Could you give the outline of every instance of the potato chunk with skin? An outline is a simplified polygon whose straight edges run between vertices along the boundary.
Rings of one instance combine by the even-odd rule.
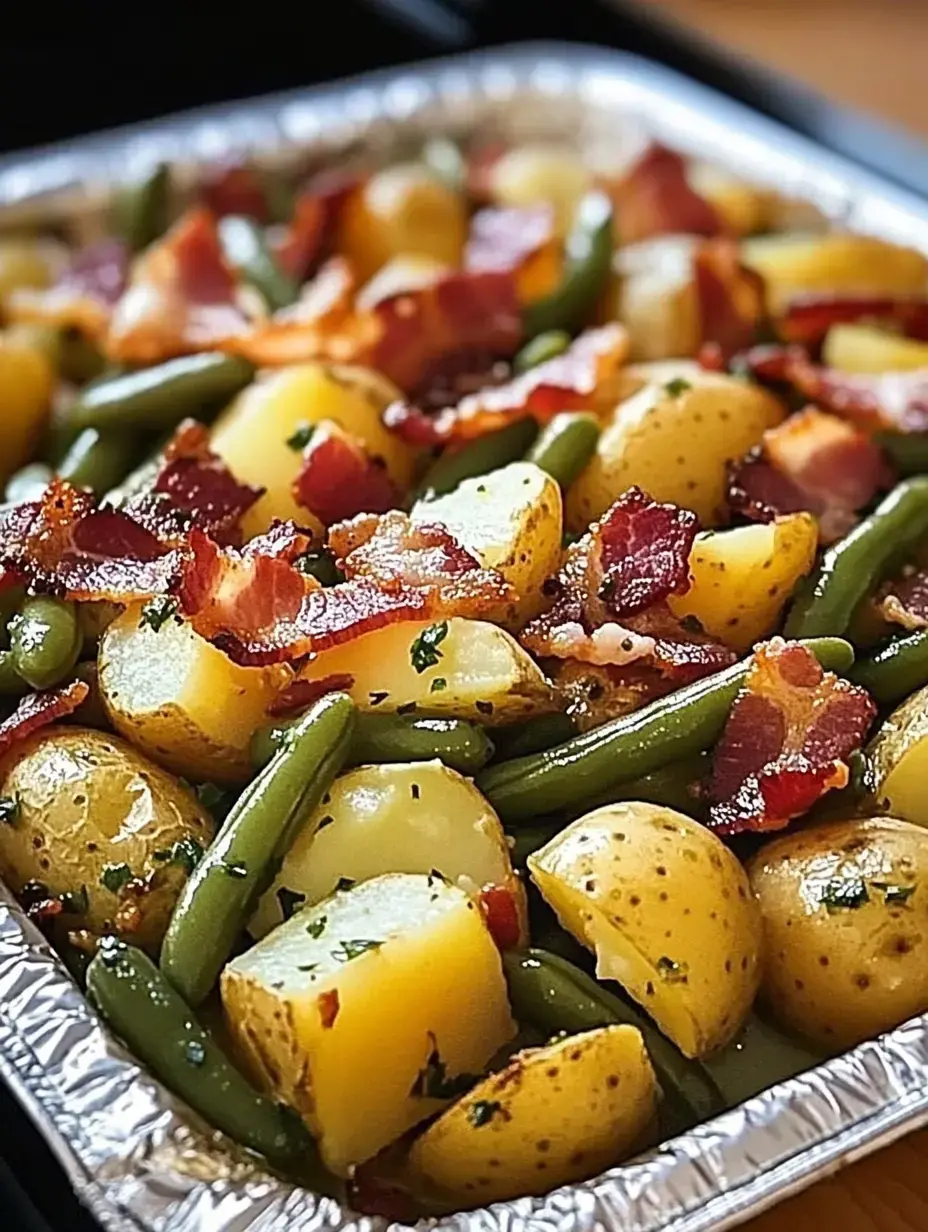
[[[485,567],[498,571],[518,591],[519,601],[513,625],[518,628],[539,611],[544,601],[542,586],[546,578],[556,573],[560,564],[563,527],[562,501],[559,484],[537,466],[529,462],[516,462],[491,473],[464,481],[452,492],[435,500],[418,502],[411,512],[415,523],[439,523]]]
[[[319,653],[301,673],[301,678],[317,680],[332,675],[349,675],[353,682],[345,689],[360,708],[366,711],[415,713],[472,719],[484,725],[501,725],[558,708],[551,686],[537,665],[508,632],[488,622],[454,618],[444,622],[410,622],[389,626]],[[421,655],[423,633],[435,654]]]
[[[765,958],[762,994],[772,1013],[783,1023],[831,1051],[851,1047],[928,1010],[928,958],[924,923],[928,909],[928,834],[923,828],[886,817],[827,822],[787,834],[764,846],[748,865],[751,883],[762,913],[765,933]]]
[[[132,606],[110,624],[100,640],[98,671],[100,694],[110,720],[120,733],[162,765],[190,779],[234,784],[245,782],[253,773],[248,746],[257,728],[267,721],[267,707],[293,675],[287,667],[254,668],[239,666],[195,632],[190,625],[168,618],[157,631],[141,621],[142,607]]]
[[[658,1089],[642,1036],[636,1028],[625,1024],[601,1028],[516,1054],[505,1069],[488,1077],[438,1118],[411,1147],[408,1169],[413,1179],[470,1207],[547,1191],[551,1188],[593,1176],[632,1153],[655,1125]]]
[[[736,651],[746,651],[775,630],[784,607],[799,580],[811,570],[815,560],[818,538],[816,519],[807,513],[782,516],[771,523],[751,525],[697,536],[689,560],[691,587],[684,595],[669,597],[670,608],[678,618],[695,617],[705,631]]]
[[[885,719],[867,749],[873,803],[876,811],[886,811],[895,816],[918,825],[928,827],[928,793],[925,788],[928,771],[928,687],[924,687],[910,696]]]
[[[288,443],[298,430],[329,419],[360,440],[372,455],[383,459],[391,479],[403,490],[412,482],[413,452],[381,424],[381,413],[389,403],[403,396],[385,377],[364,368],[311,362],[287,367],[267,375],[244,390],[216,422],[210,444],[240,481],[264,488],[266,493],[246,512],[241,522],[246,540],[267,530],[274,519],[295,520],[300,526],[315,525],[310,513],[296,504],[290,489],[301,465],[301,449]]]
[[[492,1056],[515,1034],[499,953],[474,902],[461,889],[422,875],[391,875],[364,882],[296,915],[226,967],[220,984],[227,1025],[264,1087],[300,1112],[317,1138],[324,1163],[338,1175],[344,1175],[446,1104],[444,1079],[481,1072]]]
[[[592,174],[574,149],[549,144],[531,143],[514,146],[494,162],[489,174],[489,192],[495,203],[504,206],[523,207],[542,203],[553,206],[558,233],[563,236],[569,229],[580,200],[593,185]]]
[[[656,501],[673,503],[696,512],[704,526],[717,526],[727,521],[727,463],[742,456],[761,440],[764,432],[782,421],[786,412],[778,400],[766,391],[731,377],[710,373],[696,373],[688,366],[685,387],[676,392],[667,386],[668,375],[645,385],[615,409],[600,438],[594,456],[569,490],[566,507],[568,529],[581,532],[631,486],[638,485]],[[670,371],[678,365],[659,365],[657,370]]]
[[[490,884],[508,888],[521,900],[523,890],[513,872],[506,839],[497,815],[470,781],[437,761],[359,767],[339,777],[289,849],[273,885],[262,897],[248,928],[253,937],[262,937],[285,918],[285,905],[312,906],[331,894],[344,876],[357,883],[388,873],[437,873],[471,893]]]
[[[606,806],[579,818],[528,859],[530,875],[567,930],[596,954],[598,976],[619,981],[688,1057],[695,1057],[722,1046],[735,1035],[750,1009],[760,980],[761,920],[740,862],[716,836],[689,817],[663,807],[639,802]]]

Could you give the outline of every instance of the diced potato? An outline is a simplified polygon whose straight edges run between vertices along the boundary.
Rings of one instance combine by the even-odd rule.
[[[111,722],[120,733],[162,765],[194,781],[207,780],[231,784],[244,782],[253,774],[248,748],[253,734],[267,719],[267,707],[293,675],[287,667],[254,668],[238,666],[186,624],[168,618],[156,632],[149,624],[140,623],[142,608],[136,604],[114,620],[101,636],[98,661],[98,678],[101,697]]]
[[[393,258],[401,254],[423,255],[450,266],[460,267],[467,234],[467,213],[464,199],[420,163],[403,163],[390,166],[375,173],[357,190],[350,195],[340,214],[337,250],[345,254],[362,281],[369,279]]]
[[[909,339],[869,326],[846,324],[833,326],[829,331],[823,347],[823,361],[828,366],[845,372],[859,374],[880,374],[885,372],[928,368],[928,343]]]
[[[878,808],[904,820],[928,827],[928,793],[926,789],[928,770],[928,685],[911,695],[885,719],[867,749],[873,803]]]
[[[700,342],[700,317],[694,277],[693,259],[698,239],[684,234],[657,237],[619,248],[614,260],[615,276],[611,294],[607,298],[607,316],[622,322],[628,330],[632,360],[654,360],[695,354]]]
[[[54,383],[53,369],[47,357],[38,349],[13,338],[0,334],[0,408],[0,481],[4,481],[30,459],[39,443],[48,415]]]
[[[342,1176],[447,1104],[441,1079],[480,1071],[514,1033],[499,953],[473,901],[459,888],[425,876],[392,874],[368,881],[297,914],[227,966],[220,981],[224,1008],[232,1034],[263,1086],[302,1115],[319,1142],[322,1158],[332,1171]]]
[[[411,622],[388,626],[318,654],[301,673],[303,679],[320,679],[333,674],[352,676],[353,683],[347,690],[362,711],[417,713],[472,719],[486,726],[500,725],[557,709],[552,688],[538,666],[512,636],[494,624],[455,617],[446,622],[447,630],[435,647],[441,656],[433,666],[423,666],[417,651],[422,633],[437,626],[427,622]]]
[[[805,512],[778,517],[775,522],[698,535],[689,558],[691,586],[685,595],[669,597],[670,608],[678,618],[695,617],[706,632],[737,651],[746,651],[775,630],[783,609],[799,580],[814,567],[819,532],[815,518]]]
[[[770,311],[781,312],[791,298],[803,293],[822,292],[894,295],[923,294],[928,286],[928,258],[913,249],[908,249],[871,237],[839,233],[821,234],[781,233],[751,238],[742,243],[742,261],[764,277]]]
[[[636,802],[608,805],[579,818],[527,859],[531,876],[565,928],[596,954],[598,977],[618,980],[687,1056],[699,1056],[724,1045],[735,1035],[750,1010],[760,980],[761,920],[742,865],[718,837],[691,818],[662,806]]]
[[[355,298],[356,307],[363,311],[371,310],[380,302],[401,293],[406,293],[431,286],[452,267],[428,255],[414,253],[401,253],[390,260],[362,287]]]
[[[403,490],[411,484],[414,460],[411,450],[385,428],[380,420],[384,407],[403,396],[385,377],[363,368],[311,362],[290,367],[272,373],[248,387],[223,414],[212,431],[212,446],[240,481],[266,488],[265,494],[245,514],[241,522],[246,539],[266,531],[274,519],[291,519],[305,526],[314,520],[294,500],[290,490],[301,464],[301,449],[291,447],[287,442],[300,428],[330,419],[363,442],[372,455],[382,458],[393,481]]]
[[[289,916],[293,907],[315,905],[334,891],[343,876],[357,883],[388,873],[436,873],[472,894],[489,885],[506,887],[521,901],[522,889],[512,870],[507,842],[496,814],[470,781],[438,761],[364,766],[338,777],[313,817],[309,817],[287,854],[272,887],[263,895],[248,927],[252,936],[260,938]]]
[[[518,1053],[503,1070],[488,1077],[438,1118],[415,1142],[409,1155],[409,1172],[415,1180],[469,1207],[548,1191],[554,1187],[593,1176],[632,1153],[655,1125],[658,1093],[654,1075],[641,1033],[630,1025],[613,1025],[559,1040],[547,1046]]]
[[[542,203],[550,204],[555,212],[556,225],[560,234],[565,234],[570,226],[580,200],[592,186],[592,174],[574,149],[544,144],[520,144],[510,149],[493,164],[490,174],[490,193],[496,204],[508,206],[526,206]]]
[[[701,162],[690,163],[688,180],[692,188],[713,206],[729,230],[736,235],[748,235],[766,228],[769,210],[767,195],[764,191],[733,176],[725,170],[712,164]]]
[[[474,555],[484,567],[498,571],[518,591],[519,599],[513,626],[518,628],[541,609],[544,601],[541,588],[546,578],[557,572],[562,552],[563,512],[560,488],[554,479],[531,462],[515,462],[486,475],[466,480],[450,493],[431,501],[419,502],[412,510],[412,521],[423,523],[434,522],[444,525],[459,543]]]
[[[630,487],[637,484],[655,500],[674,503],[696,512],[704,526],[717,526],[727,521],[727,463],[740,458],[761,439],[765,431],[782,421],[785,410],[779,401],[765,390],[728,376],[694,370],[688,365],[684,390],[675,393],[660,382],[650,382],[616,407],[599,440],[594,457],[568,491],[566,507],[568,529],[580,533]]]

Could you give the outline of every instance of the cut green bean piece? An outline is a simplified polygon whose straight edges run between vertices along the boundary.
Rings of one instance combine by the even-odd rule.
[[[46,689],[58,683],[68,675],[76,663],[83,641],[76,610],[73,605],[48,596],[27,597],[19,613],[9,624],[10,650],[15,668],[19,675],[36,689]]]
[[[229,215],[219,221],[219,235],[226,259],[261,296],[272,311],[286,307],[295,301],[299,292],[298,284],[282,270],[268,248],[262,227],[249,217]]]
[[[505,761],[543,751],[567,741],[576,734],[576,727],[571,717],[561,711],[530,718],[523,722],[494,729],[494,743],[496,747],[494,761]]]
[[[876,434],[875,440],[889,456],[899,475],[903,477],[928,474],[928,433],[887,433]]]
[[[850,676],[855,683],[867,689],[880,704],[887,705],[897,702],[928,683],[928,629],[922,629],[893,639],[866,657],[856,662]]]
[[[595,190],[585,195],[580,202],[566,242],[566,264],[561,284],[548,296],[528,306],[523,313],[524,332],[530,338],[556,329],[575,334],[588,323],[600,294],[604,290],[609,274],[614,244],[613,235],[613,207],[610,198],[603,191]]]
[[[90,489],[100,497],[123,479],[137,456],[138,447],[130,437],[103,432],[95,428],[87,428],[80,433],[58,466],[58,475],[76,486]]]
[[[564,330],[554,329],[538,335],[525,344],[513,359],[513,369],[515,373],[521,374],[563,353],[570,345],[572,336]]]
[[[575,412],[565,412],[555,416],[545,427],[526,456],[526,460],[538,466],[553,478],[563,490],[567,489],[583,470],[595,452],[601,429],[597,417],[591,413]]]
[[[493,433],[487,434],[451,452],[446,451],[430,468],[413,495],[413,501],[428,501],[453,490],[466,479],[486,474],[524,457],[526,450],[532,445],[538,432],[537,424],[530,418],[523,418]]]
[[[114,229],[134,252],[141,251],[163,235],[170,225],[169,204],[171,188],[171,178],[169,166],[165,163],[160,163],[140,182],[123,189],[117,198],[115,206]]]

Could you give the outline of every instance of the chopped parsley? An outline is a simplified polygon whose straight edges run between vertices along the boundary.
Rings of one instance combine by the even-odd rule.
[[[104,868],[100,880],[103,887],[113,893],[117,893],[132,879],[133,875],[129,865],[124,863],[107,864]]]
[[[308,963],[310,964],[298,965],[297,970],[304,973],[311,973],[317,969],[319,965],[318,963]]]
[[[286,439],[286,443],[289,448],[297,452],[301,452],[309,443],[314,433],[314,426],[305,421],[300,423],[291,435]]]
[[[289,920],[306,900],[306,895],[282,886],[276,892],[276,896],[284,921]]]
[[[436,677],[431,683],[430,688],[430,692],[436,692],[443,691],[447,686],[447,680],[443,677]]]
[[[342,876],[338,880],[335,889],[336,892],[347,891],[354,887],[356,883],[354,879]]]
[[[823,888],[818,901],[831,914],[841,910],[855,910],[870,902],[870,896],[866,885],[862,878],[855,876],[846,879],[834,878]]]
[[[502,1105],[499,1101],[477,1100],[469,1107],[467,1115],[471,1125],[477,1128],[485,1126],[491,1122],[496,1114],[501,1111]]]
[[[410,658],[412,666],[419,675],[429,668],[437,665],[443,656],[442,652],[438,648],[439,644],[447,637],[449,626],[448,620],[432,625],[425,629],[414,641],[410,647]]]
[[[882,892],[884,897],[884,905],[899,906],[905,905],[916,890],[916,885],[904,886],[893,883],[877,882],[871,882],[871,887]]]
[[[437,1099],[448,1099],[465,1094],[479,1079],[476,1075],[462,1073],[452,1077],[448,1077],[446,1063],[441,1059],[435,1036],[431,1032],[427,1034],[431,1047],[426,1063],[419,1072],[410,1092],[412,1096]]]
[[[365,953],[379,949],[384,943],[384,941],[363,939],[344,940],[337,949],[332,951],[332,955],[338,962],[349,962]]]
[[[306,930],[310,937],[315,940],[319,939],[323,934],[327,926],[328,921],[327,916],[323,915],[313,920],[307,925]]]
[[[22,808],[21,800],[18,793],[14,793],[10,796],[0,797],[0,823],[15,826],[21,818]]]
[[[157,633],[169,620],[174,619],[180,624],[178,613],[179,604],[177,599],[171,596],[163,595],[151,599],[141,610],[139,621],[139,629],[147,627]]]
[[[665,383],[664,388],[667,393],[672,397],[676,397],[688,391],[692,388],[692,383],[683,378],[677,377]]]
[[[206,1050],[204,1045],[201,1041],[191,1040],[186,1043],[185,1052],[186,1060],[192,1065],[198,1067],[202,1066],[205,1062],[206,1058]]]
[[[238,879],[242,879],[248,876],[248,872],[247,865],[241,862],[223,862],[222,867],[228,876]]]
[[[195,839],[189,836],[174,842],[170,848],[157,850],[153,853],[153,857],[156,861],[180,865],[188,874],[192,872],[204,856],[204,847]]]
[[[657,960],[656,967],[662,981],[669,984],[688,984],[688,964],[680,963],[667,956],[662,956]]]

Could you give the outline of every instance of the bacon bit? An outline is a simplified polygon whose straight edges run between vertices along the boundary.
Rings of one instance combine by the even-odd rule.
[[[69,267],[53,287],[43,290],[20,288],[14,291],[7,302],[8,314],[12,320],[44,323],[67,329],[75,329],[92,340],[100,339],[108,328],[111,312],[124,290],[129,270],[129,251],[119,240],[107,239],[78,251],[73,257]]]
[[[503,951],[517,948],[521,941],[521,925],[519,912],[515,896],[511,890],[503,886],[495,885],[488,885],[479,894],[479,904],[489,931],[498,948]]]
[[[105,343],[106,353],[117,362],[153,363],[186,353],[212,349],[248,330],[249,322],[237,303],[237,283],[223,256],[214,215],[204,206],[189,211],[156,243],[137,260],[128,289],[114,309]]]
[[[335,1024],[340,1008],[338,989],[331,989],[323,992],[317,997],[317,1006],[319,1010],[322,1029],[329,1029]]]
[[[532,206],[487,208],[479,211],[471,218],[470,231],[464,255],[464,268],[472,272],[506,272],[515,274],[519,298],[522,303],[528,303],[550,292],[557,281],[560,266],[559,247],[556,235],[554,210],[547,203]]]
[[[808,294],[791,300],[778,323],[779,332],[789,342],[814,347],[820,344],[834,325],[863,321],[869,322],[892,323],[904,336],[922,341],[928,341],[928,297],[886,297],[870,295],[847,296],[826,294]]]
[[[268,531],[249,540],[243,549],[244,555],[257,555],[283,559],[290,563],[295,562],[309,550],[313,537],[311,532],[297,527],[293,522],[275,520]]]
[[[662,234],[722,235],[725,230],[722,220],[713,207],[690,186],[687,178],[685,161],[680,155],[657,143],[652,143],[620,181],[609,186],[617,211],[617,228],[624,244],[630,244]]]
[[[89,687],[84,681],[77,680],[65,686],[53,690],[31,693],[21,698],[12,714],[0,723],[0,754],[5,754],[15,743],[24,739],[36,731],[74,712],[85,700],[89,693]]]
[[[243,164],[234,164],[212,169],[200,188],[199,197],[218,219],[232,214],[248,217],[263,225],[269,222],[269,208],[266,191],[260,173],[253,167]]]
[[[293,214],[285,236],[276,249],[276,258],[282,269],[293,278],[302,281],[309,277],[326,257],[330,255],[335,231],[342,208],[350,195],[359,188],[362,182],[357,175],[333,169],[314,176],[297,198]]]
[[[304,711],[319,698],[332,692],[349,691],[354,683],[354,676],[346,673],[334,673],[318,679],[295,679],[278,695],[268,708],[267,712],[270,717],[287,716]]]
[[[628,335],[621,325],[612,324],[582,333],[564,353],[533,368],[505,384],[464,397],[458,404],[430,417],[417,407],[401,402],[387,407],[383,417],[384,424],[407,442],[416,445],[438,445],[448,441],[474,439],[520,418],[533,417],[543,424],[565,409],[610,409],[618,399],[621,369],[628,353]]]
[[[766,314],[764,281],[761,276],[740,262],[737,242],[727,238],[706,240],[696,251],[693,261],[695,287],[700,316],[702,339],[713,344],[722,355],[730,355],[753,344],[759,326]]]
[[[614,617],[621,618],[639,612],[672,595],[682,595],[690,588],[688,560],[699,525],[697,515],[674,505],[656,503],[638,488],[633,486],[617,501],[595,527],[600,539],[603,580],[599,589],[599,596]]]
[[[384,513],[400,504],[401,496],[388,474],[383,459],[369,455],[360,441],[343,432],[335,425],[319,425],[303,451],[301,468],[292,485],[292,495],[297,504],[308,510],[326,526],[351,518],[360,513]]]
[[[808,811],[828,790],[844,787],[850,778],[846,759],[860,747],[878,709],[866,691],[824,671],[809,650],[799,644],[774,638],[756,651],[748,677],[733,706],[715,753],[707,792],[710,803],[710,826],[719,833],[764,832],[784,828],[792,819]]]
[[[872,501],[877,492],[891,487],[894,475],[882,451],[866,433],[837,417],[810,407],[787,418],[782,424],[766,431],[761,444],[730,468],[728,498],[731,508],[754,521],[767,522],[782,514],[806,511],[818,517],[820,541],[827,544],[841,538],[857,523],[857,512]]]

